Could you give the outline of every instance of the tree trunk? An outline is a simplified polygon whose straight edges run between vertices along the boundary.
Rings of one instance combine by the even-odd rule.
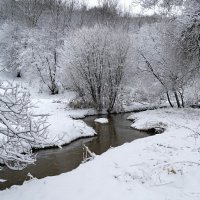
[[[181,105],[179,100],[178,95],[176,91],[174,91],[175,98],[177,103],[178,108],[181,108]]]
[[[21,78],[21,71],[19,71],[21,70],[17,71],[16,77],[19,78]]]
[[[170,99],[169,92],[167,90],[166,95],[167,93],[167,98],[169,103],[172,108],[174,107]]]
[[[181,102],[183,109],[185,106],[184,97],[183,92],[180,92],[179,90],[179,93],[181,98]]]
[[[182,94],[181,96],[182,106],[184,109],[185,105],[184,100]]]

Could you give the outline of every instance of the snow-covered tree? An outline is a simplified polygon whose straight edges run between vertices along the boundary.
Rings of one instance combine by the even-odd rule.
[[[83,97],[84,97],[90,101],[92,101],[96,109],[100,111],[103,109],[107,109],[108,113],[109,112],[113,111],[115,102],[122,79],[124,74],[124,70],[127,66],[127,55],[129,46],[129,42],[128,35],[121,30],[117,30],[109,28],[102,26],[96,26],[93,28],[83,28],[75,33],[71,40],[72,42],[70,51],[72,55],[70,58],[70,68],[75,88],[79,93]]]
[[[200,39],[200,2],[196,2],[195,4],[193,1],[193,5],[191,2],[186,8],[184,12],[184,16],[178,18],[177,21],[179,25],[181,34],[181,38],[185,49],[185,54],[190,62],[194,62],[196,63],[196,67],[198,68],[200,63],[200,43],[199,45]]]
[[[28,25],[32,27],[36,26],[39,19],[44,9],[43,5],[43,1],[41,0],[18,0],[16,4],[16,9],[20,10],[23,16],[21,17],[24,18]]]
[[[175,7],[179,7],[183,5],[185,1],[183,0],[140,0],[142,1],[133,0],[133,4],[134,3],[136,2],[141,4],[142,6],[143,7],[149,9],[155,8],[160,9],[162,10],[162,14],[164,10],[164,13],[168,13]]]
[[[166,94],[169,103],[172,107],[174,106],[171,100],[171,96],[173,96],[176,102],[178,107],[184,107],[184,91],[185,87],[187,87],[194,75],[195,69],[194,65],[188,64],[188,60],[186,59],[185,50],[180,35],[181,35],[178,28],[176,30],[176,22],[166,22],[164,23],[160,23],[156,25],[152,26],[144,26],[140,31],[138,35],[140,39],[140,44],[138,48],[138,52],[145,64],[145,67],[140,61],[141,68],[141,72],[143,76],[146,72],[153,76],[163,89]]]
[[[39,77],[43,85],[48,88],[51,94],[58,94],[61,80],[59,76],[62,66],[66,64],[62,58],[64,39],[71,25],[71,19],[74,8],[74,1],[69,1],[71,2],[56,0],[46,1],[30,0],[26,1],[20,0],[15,3],[15,10],[20,9],[23,14],[23,17],[30,23],[25,23],[11,20],[4,24],[2,28],[3,30],[1,36],[1,62],[2,68],[6,68],[8,71],[13,72],[19,77],[24,76],[30,77],[34,74]],[[46,13],[41,16],[41,10],[45,4]],[[40,17],[45,19],[45,23],[41,18],[41,28],[37,23]]]
[[[31,102],[29,93],[22,87],[6,82],[2,82],[0,85],[0,135],[1,139],[0,146],[0,162],[6,164],[10,168],[16,170],[20,170],[24,168],[29,164],[35,163],[35,156],[32,152],[32,148],[37,147],[41,147],[45,144],[45,140],[47,132],[46,118],[41,116],[37,116],[33,114],[32,109],[33,106]]]
[[[13,23],[4,23],[2,26],[1,40],[0,44],[1,46],[1,50],[2,50],[0,54],[1,58],[1,68],[6,68],[8,72],[13,72],[19,77],[21,76],[22,62],[22,61],[20,58],[21,53],[23,52],[24,46],[26,44],[23,44],[23,34],[22,27]]]

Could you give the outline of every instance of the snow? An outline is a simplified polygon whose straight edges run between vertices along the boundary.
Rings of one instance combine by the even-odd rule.
[[[98,118],[94,120],[96,121],[95,122],[103,124],[105,124],[109,122],[107,118]]]
[[[194,109],[158,109],[160,110],[147,111],[133,114],[128,118],[136,121],[132,127],[139,129],[148,129],[156,125],[165,129],[164,133],[149,137],[137,140],[119,147],[111,149],[102,155],[96,157],[91,161],[81,165],[76,170],[53,177],[48,177],[39,180],[35,179],[29,181],[22,186],[14,186],[10,189],[5,190],[0,192],[1,200],[26,200],[24,199],[35,200],[42,199],[47,200],[62,199],[65,195],[68,199],[83,200],[88,200],[93,199],[100,200],[104,199],[115,200],[120,200],[124,199],[129,200],[135,199],[140,200],[200,200],[200,194],[199,184],[200,176],[200,139],[199,135],[200,129],[200,110]]]
[[[34,109],[34,113],[37,114],[45,114],[49,115],[47,120],[48,124],[50,124],[48,137],[47,142],[52,144],[52,146],[61,146],[62,145],[67,144],[79,138],[87,137],[96,135],[96,132],[92,128],[88,126],[81,120],[75,120],[70,117],[67,112],[66,108],[68,105],[68,99],[70,99],[66,93],[64,98],[62,95],[62,98],[58,96],[55,97],[58,99],[52,98],[53,99],[46,98],[34,99],[31,101],[35,102],[37,107]],[[48,144],[48,146],[51,146],[51,145]]]
[[[43,147],[60,146],[69,143],[79,138],[95,136],[96,132],[91,128],[86,125],[82,120],[75,120],[70,117],[70,113],[69,102],[77,95],[72,91],[66,91],[65,93],[57,95],[50,95],[46,93],[38,93],[38,85],[31,85],[24,79],[19,79],[15,78],[10,74],[6,72],[3,72],[0,77],[1,81],[5,80],[17,83],[24,86],[28,88],[31,94],[31,99],[34,106],[33,113],[36,115],[48,115],[47,123],[49,124],[49,132],[48,137],[46,141],[46,145]],[[0,133],[0,140],[3,140],[4,136]],[[74,113],[79,113],[79,111],[74,111]]]
[[[200,123],[199,118],[200,111],[197,109],[171,109],[167,108],[169,109],[159,109],[151,111],[147,111],[134,114],[133,114],[127,118],[134,121],[134,123],[131,127],[138,129],[146,130],[150,129],[154,127],[158,127],[166,129],[166,132],[170,130],[172,128],[176,129],[179,128],[183,128],[188,129],[192,131],[200,132],[200,126],[199,128]]]
[[[81,119],[87,117],[85,116],[90,116],[97,115],[97,111],[94,109],[79,109],[73,110],[75,109],[71,109],[67,110],[67,115],[74,119]]]
[[[160,103],[160,102],[151,103],[143,102],[141,103],[135,102],[134,101],[129,104],[131,105],[123,105],[123,111],[126,112],[138,112],[148,110],[152,110],[160,108],[168,107],[169,106],[168,103],[164,102]]]

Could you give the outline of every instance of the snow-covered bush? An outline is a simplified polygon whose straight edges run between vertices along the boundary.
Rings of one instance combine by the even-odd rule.
[[[114,105],[122,79],[124,75],[124,71],[127,66],[127,57],[129,45],[129,39],[128,35],[121,30],[117,30],[110,28],[102,26],[96,26],[92,28],[83,28],[79,30],[72,36],[71,41],[72,41],[70,49],[71,53],[70,62],[71,77],[74,84],[74,87],[81,96],[85,96],[88,100],[93,102],[97,110],[101,111],[103,109],[107,109],[109,113],[114,109]]]
[[[8,23],[4,23],[1,27],[0,42],[1,51],[0,53],[1,63],[1,68],[6,68],[7,71],[12,72],[13,72],[19,77],[21,76],[21,72],[23,60],[21,60],[21,54],[23,53],[24,47],[24,42],[23,44],[24,38],[24,32],[21,30],[24,30],[24,27],[20,26],[10,22],[6,22]]]
[[[25,88],[6,82],[2,82],[0,85],[0,162],[6,164],[10,169],[18,170],[22,169],[28,165],[26,164],[31,164],[35,162],[35,157],[32,152],[32,147],[41,147],[45,144],[45,140],[47,132],[46,118],[41,116],[34,116],[31,110],[33,106],[30,100],[30,96],[28,92]]]

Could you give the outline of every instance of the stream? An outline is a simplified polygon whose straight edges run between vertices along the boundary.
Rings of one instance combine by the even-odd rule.
[[[34,165],[30,165],[25,169],[21,171],[14,171],[9,169],[5,166],[0,172],[0,179],[8,180],[2,184],[0,181],[0,190],[2,190],[10,187],[13,185],[21,185],[26,180],[31,179],[26,175],[29,173],[34,177],[41,179],[48,176],[54,176],[58,175],[62,173],[68,172],[76,168],[80,165],[83,160],[83,145],[88,146],[91,151],[98,155],[102,154],[106,151],[111,147],[115,147],[134,140],[139,138],[143,138],[149,136],[148,133],[135,130],[131,129],[130,124],[131,126],[132,122],[125,119],[131,114],[123,114],[109,115],[109,124],[103,124],[95,123],[94,120],[98,117],[96,116],[87,117],[83,120],[90,126],[94,128],[98,134],[98,136],[90,138],[84,139],[80,139],[70,144],[63,147],[62,149],[56,148],[44,150],[37,151],[37,161]],[[105,117],[104,115],[99,117]]]

